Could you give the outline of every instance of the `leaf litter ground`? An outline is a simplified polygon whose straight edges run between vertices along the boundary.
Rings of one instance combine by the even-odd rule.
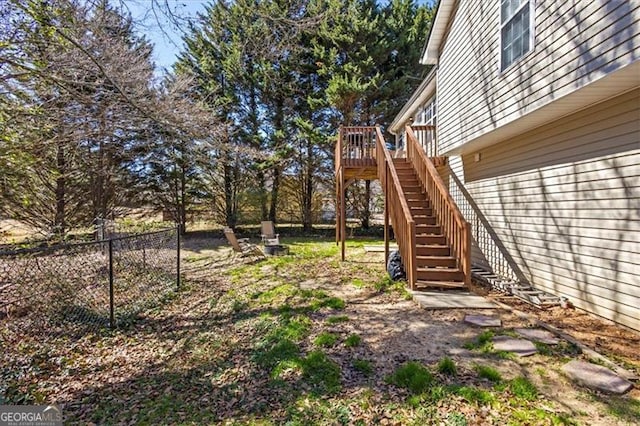
[[[528,326],[525,321],[505,310],[484,311],[463,310],[425,311],[412,302],[401,283],[392,283],[385,277],[382,253],[364,253],[364,239],[349,242],[347,262],[340,262],[338,249],[332,241],[299,238],[285,241],[293,254],[250,263],[232,257],[222,241],[209,238],[186,238],[183,252],[185,285],[171,300],[145,313],[127,328],[76,337],[47,337],[40,334],[17,334],[14,327],[1,328],[3,403],[57,403],[63,406],[65,418],[71,423],[120,424],[450,424],[633,424],[640,416],[640,405],[635,392],[623,397],[605,396],[573,385],[558,372],[562,363],[581,355],[570,344],[542,348],[539,354],[521,360],[492,350],[487,333],[463,323],[464,315],[476,313],[500,315],[504,327],[490,333],[511,335],[513,328]]]

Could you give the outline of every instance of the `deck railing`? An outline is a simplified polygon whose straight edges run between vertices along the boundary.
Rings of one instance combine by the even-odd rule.
[[[355,126],[353,127],[341,127],[339,134],[339,141],[336,150],[336,158],[340,157],[341,165],[345,165],[351,167],[370,165],[375,161],[376,155],[376,127],[372,126]]]
[[[420,180],[432,203],[434,214],[441,226],[442,231],[454,255],[458,260],[460,269],[464,275],[465,285],[470,284],[471,270],[471,236],[470,227],[459,210],[449,193],[436,168],[430,160],[419,142],[411,126],[406,126],[406,141],[407,159],[413,166]]]
[[[388,211],[406,272],[409,285],[413,290],[417,274],[415,258],[415,222],[412,217],[409,206],[406,200],[390,154],[386,147],[383,135],[379,127],[375,129],[377,134],[376,143],[376,151],[378,174],[383,189],[385,194],[386,201],[385,205]]]
[[[412,125],[411,128],[413,131],[417,141],[424,151],[428,157],[436,157],[438,154],[438,149],[436,135],[436,127],[431,125]]]

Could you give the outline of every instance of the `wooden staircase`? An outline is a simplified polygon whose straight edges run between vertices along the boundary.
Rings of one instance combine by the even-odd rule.
[[[346,220],[345,213],[345,191],[350,182],[362,176],[376,177],[380,180],[385,196],[385,262],[388,258],[389,236],[389,225],[393,226],[394,234],[407,275],[407,281],[411,289],[430,288],[452,289],[466,287],[470,282],[471,275],[470,260],[470,228],[450,196],[435,167],[433,160],[439,161],[443,158],[428,158],[410,126],[406,130],[406,159],[393,158],[387,149],[380,127],[349,127],[340,129],[336,151],[336,243],[342,242],[342,259],[345,259]]]
[[[411,163],[405,159],[393,159],[393,163],[412,217],[415,222],[415,253],[416,275],[415,287],[419,289],[424,287],[457,288],[465,287],[464,274],[458,267],[458,260],[452,255],[452,251],[434,213],[432,206]]]

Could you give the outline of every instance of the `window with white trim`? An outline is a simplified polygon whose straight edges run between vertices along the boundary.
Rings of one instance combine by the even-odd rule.
[[[518,59],[523,56],[532,49],[533,41],[533,22],[532,0],[501,0],[501,70],[503,71]]]
[[[435,126],[436,124],[437,111],[436,108],[436,100],[434,96],[418,110],[414,124],[419,125],[430,125]]]

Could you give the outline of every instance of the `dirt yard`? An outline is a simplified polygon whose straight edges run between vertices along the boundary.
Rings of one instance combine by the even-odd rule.
[[[528,321],[508,310],[424,310],[412,301],[402,286],[385,280],[382,253],[364,253],[364,241],[349,242],[347,262],[342,263],[334,242],[310,238],[285,241],[293,254],[249,264],[231,256],[223,241],[204,237],[185,240],[183,253],[186,287],[165,305],[145,313],[131,327],[75,340],[16,335],[3,328],[0,337],[4,352],[1,357],[4,388],[0,388],[5,403],[60,403],[67,420],[80,423],[241,424],[441,424],[453,425],[516,424],[527,425],[550,424],[621,425],[636,424],[640,416],[640,396],[637,389],[621,397],[601,394],[576,385],[560,374],[560,367],[569,360],[583,357],[575,346],[565,341],[556,347],[538,345],[539,354],[524,358],[492,350],[490,337],[513,334],[513,328],[529,326]],[[627,368],[640,371],[636,349],[639,335],[573,311],[540,311],[508,298],[499,300],[553,324]],[[463,322],[465,314],[499,315],[503,326],[488,332]]]

